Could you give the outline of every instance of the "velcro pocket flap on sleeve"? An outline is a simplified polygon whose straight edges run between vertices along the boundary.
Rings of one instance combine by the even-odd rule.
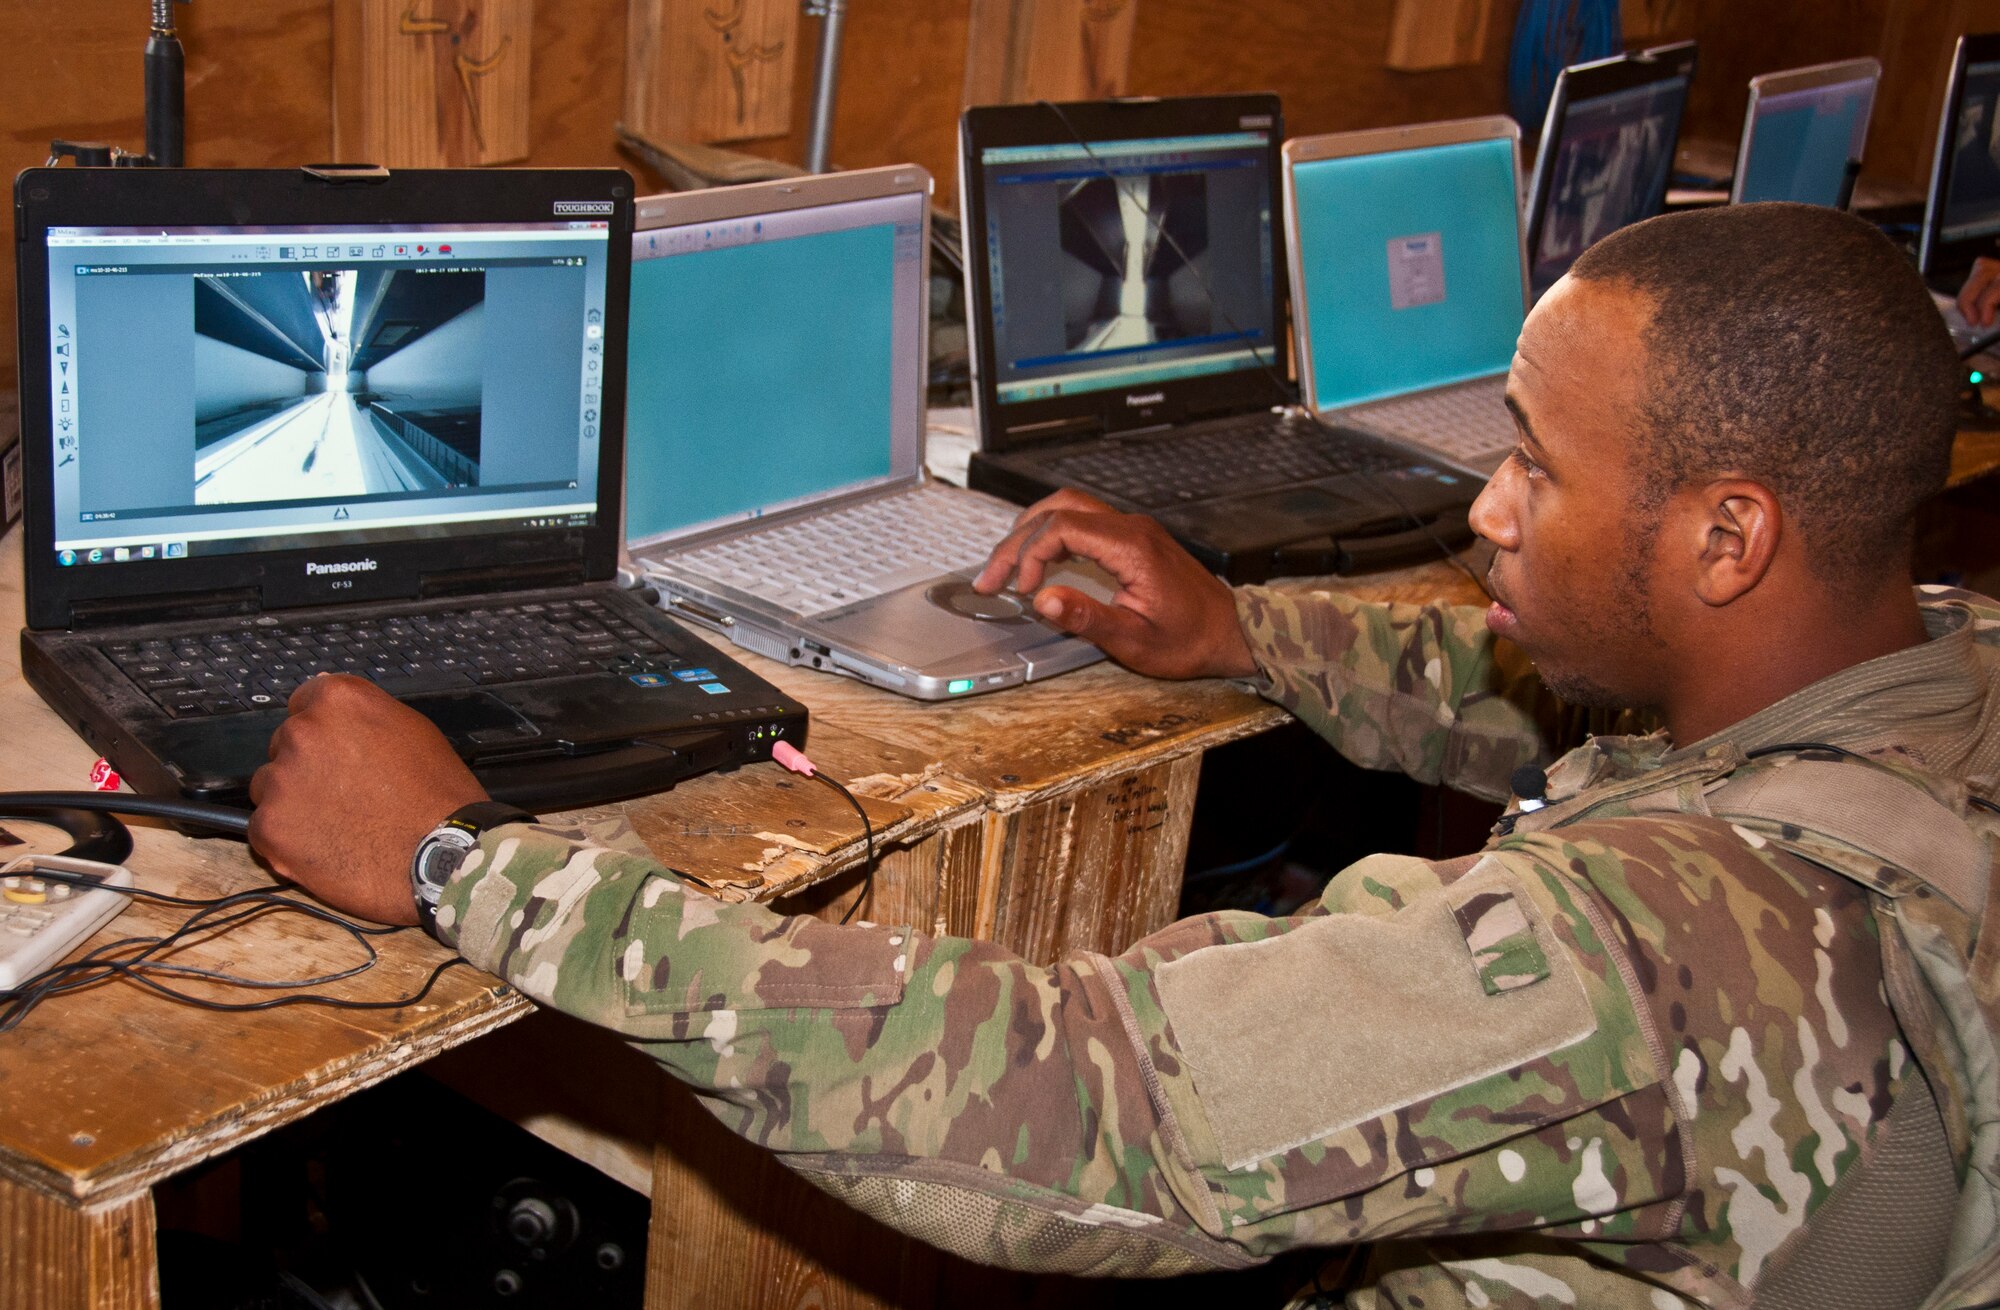
[[[1237,1171],[1417,1106],[1582,1042],[1598,1030],[1598,1017],[1575,964],[1509,870],[1490,860],[1440,891],[1418,898],[1390,916],[1331,915],[1264,941],[1205,948],[1160,967],[1157,990],[1223,1167]],[[1532,1126],[1483,1121],[1460,1129],[1493,1141]],[[1579,1104],[1549,1106],[1569,1114],[1596,1102],[1573,1086]],[[1451,1144],[1461,1152],[1485,1144],[1460,1138]],[[1392,1161],[1377,1161],[1383,1177],[1398,1170]],[[1339,1180],[1328,1178],[1329,1195],[1343,1194]]]

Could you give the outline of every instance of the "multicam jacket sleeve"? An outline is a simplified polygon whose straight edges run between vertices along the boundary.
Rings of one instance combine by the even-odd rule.
[[[1724,1305],[1858,1150],[1864,1126],[1888,1096],[1890,1040],[1870,1026],[1879,978],[1867,916],[1721,825],[1675,819],[1622,819],[1514,838],[1451,864],[1377,855],[1342,872],[1311,912],[1283,920],[1230,912],[1176,923],[1114,959],[1087,955],[1039,968],[993,944],[862,924],[846,928],[701,896],[644,856],[590,846],[581,833],[521,824],[490,832],[444,894],[438,926],[465,956],[543,1002],[619,1032],[691,1086],[724,1123],[824,1188],[896,1227],[976,1260],[1035,1270],[1156,1275],[1256,1263],[1287,1247],[1381,1240],[1422,1248],[1381,1278],[1431,1305],[1680,1305],[1676,1290]],[[1776,958],[1763,924],[1816,921],[1814,960]],[[1680,961],[1702,960],[1700,987]]]
[[[1464,606],[1373,603],[1328,591],[1310,592],[1247,586],[1236,591],[1238,619],[1265,678],[1259,690],[1291,711],[1352,761],[1371,768],[1400,770],[1422,782],[1443,783],[1491,800],[1506,799],[1510,772],[1544,750],[1532,711],[1538,684],[1525,662],[1509,664],[1499,659],[1482,610]]]

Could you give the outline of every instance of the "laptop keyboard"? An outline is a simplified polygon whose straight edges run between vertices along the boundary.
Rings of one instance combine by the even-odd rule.
[[[1380,401],[1339,411],[1340,420],[1433,449],[1461,462],[1475,464],[1505,456],[1517,442],[1516,426],[1503,401],[1505,378],[1491,378]]]
[[[1306,419],[1260,413],[1211,423],[1152,438],[1110,442],[1051,461],[1050,468],[1063,479],[1092,486],[1146,508],[1246,493],[1351,473],[1388,471],[1408,462],[1402,456],[1363,440],[1331,438]]]
[[[808,616],[856,603],[936,576],[977,569],[1012,526],[1018,511],[1002,503],[954,488],[926,485],[749,532],[672,556],[675,571],[715,581]]]
[[[174,718],[224,714],[282,707],[298,685],[318,673],[349,673],[369,678],[394,695],[536,680],[592,672],[665,669],[681,663],[658,641],[594,598],[480,607],[388,617],[290,623],[270,616],[230,622],[211,635],[103,643],[98,649]]]

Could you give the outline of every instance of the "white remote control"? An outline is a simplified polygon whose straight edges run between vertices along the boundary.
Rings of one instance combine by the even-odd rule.
[[[131,896],[103,888],[132,886],[133,876],[127,867],[48,855],[29,855],[0,866],[0,991],[12,990],[64,956],[129,905]],[[86,887],[40,877],[42,869],[81,876],[104,886]]]

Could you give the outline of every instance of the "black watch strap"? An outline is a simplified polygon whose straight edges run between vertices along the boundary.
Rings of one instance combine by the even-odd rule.
[[[476,838],[485,831],[511,823],[520,822],[534,823],[538,817],[506,802],[487,800],[466,805],[454,812],[445,822],[466,829]]]

